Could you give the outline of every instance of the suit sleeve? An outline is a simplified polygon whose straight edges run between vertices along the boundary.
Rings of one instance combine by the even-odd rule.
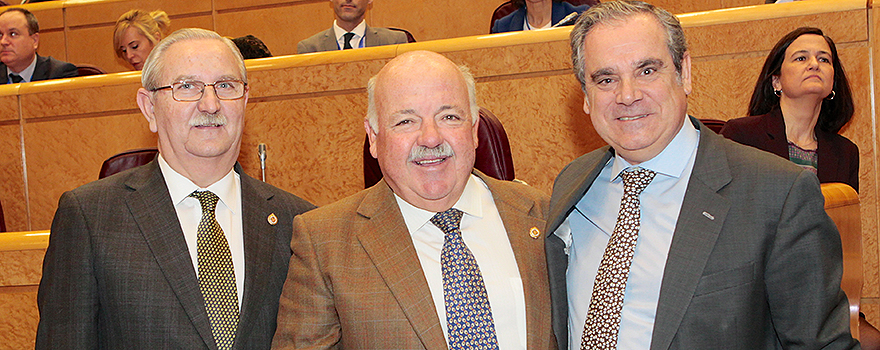
[[[824,201],[815,176],[803,170],[794,183],[783,206],[776,234],[770,241],[769,255],[765,273],[768,301],[773,324],[782,347],[786,349],[846,349],[857,348],[857,344],[851,337],[848,318],[849,313],[847,300],[840,287],[842,272],[842,251],[840,237],[835,225],[825,212]]]
[[[312,47],[310,47],[304,42],[306,41],[300,41],[297,45],[297,54],[302,54],[307,53],[316,52],[316,48]]]
[[[325,279],[318,260],[314,243],[311,237],[315,233],[310,231],[309,226],[301,215],[294,219],[291,245],[292,255],[286,281],[280,298],[277,327],[272,346],[273,349],[340,349],[341,328],[334,302],[330,281]]]
[[[98,347],[97,334],[99,305],[96,280],[92,261],[90,228],[79,201],[74,192],[68,192],[62,195],[52,224],[49,244],[43,263],[43,271],[38,293],[37,300],[40,316],[36,339],[36,349],[90,349]]]

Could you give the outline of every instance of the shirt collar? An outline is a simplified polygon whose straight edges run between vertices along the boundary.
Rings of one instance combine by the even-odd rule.
[[[201,188],[190,180],[173,169],[164,159],[160,153],[158,157],[159,166],[165,180],[173,204],[177,206],[193,192],[199,190],[203,191],[207,190],[215,193],[224,204],[233,212],[241,208],[240,203],[241,199],[239,187],[240,176],[232,169],[221,179],[205,188]]]
[[[18,75],[22,77],[24,82],[31,82],[35,68],[36,63],[37,59],[36,54],[32,61],[23,71],[19,72],[13,72],[9,66],[6,66],[6,74],[8,79],[9,74],[13,73]]]
[[[462,194],[453,207],[462,211],[466,215],[478,218],[483,218],[483,205],[481,197],[489,191],[487,185],[475,175],[471,174],[467,182]],[[415,232],[425,225],[430,223],[430,220],[436,213],[413,206],[395,194],[395,198],[400,209],[408,230],[411,233]]]
[[[352,38],[352,45],[353,47],[359,42],[360,38],[363,38],[365,34],[366,28],[365,20],[362,20],[351,32],[356,35]],[[334,20],[333,27],[336,38],[341,47],[344,42],[343,35],[347,33],[347,31],[339,26],[338,25],[336,20]]]
[[[683,154],[689,155],[697,149],[700,133],[692,124],[689,117],[685,116],[685,119],[680,130],[668,145],[655,157],[636,166],[646,169],[674,178],[679,178],[687,167],[689,157],[684,157]],[[621,172],[634,166],[625,160],[617,153],[612,161],[612,181],[618,181]]]

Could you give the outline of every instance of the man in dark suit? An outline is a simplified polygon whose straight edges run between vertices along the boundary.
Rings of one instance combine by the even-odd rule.
[[[604,2],[584,13],[572,31],[573,66],[585,92],[584,108],[598,133],[609,145],[572,161],[558,176],[553,188],[546,243],[556,337],[562,349],[850,349],[859,347],[849,331],[847,299],[840,288],[842,269],[841,245],[838,231],[823,210],[823,199],[815,175],[775,156],[719,137],[687,114],[687,96],[691,91],[691,62],[681,26],[674,16],[647,3],[632,1]]]
[[[274,333],[279,297],[287,271],[293,217],[314,207],[302,199],[245,175],[236,161],[239,154],[248,91],[245,67],[239,52],[231,41],[205,29],[182,29],[159,42],[147,59],[136,100],[152,131],[158,133],[159,158],[149,164],[83,186],[62,195],[53,222],[38,295],[40,318],[36,343],[36,349],[171,349],[268,349]]]
[[[444,57],[432,52],[419,51],[403,54],[387,64],[368,84],[369,106],[365,127],[369,137],[371,154],[378,159],[384,179],[371,188],[296,218],[291,246],[294,254],[280,304],[274,349],[447,349],[462,349],[468,343],[504,349],[551,349],[555,345],[550,324],[549,294],[540,228],[544,222],[547,196],[523,184],[492,179],[473,169],[477,138],[478,116],[473,77]],[[454,229],[444,224],[444,217],[456,223]]]
[[[297,54],[307,53],[389,45],[407,43],[407,37],[405,33],[384,28],[376,28],[367,26],[364,18],[367,10],[372,4],[372,0],[329,0],[331,8],[333,8],[336,18],[332,27],[325,31],[321,32],[297,43]]]
[[[60,78],[77,77],[77,67],[69,63],[60,61],[53,58],[40,56],[36,54],[39,43],[39,25],[36,18],[30,11],[20,8],[9,8],[0,13],[0,63],[0,84],[27,82]]]

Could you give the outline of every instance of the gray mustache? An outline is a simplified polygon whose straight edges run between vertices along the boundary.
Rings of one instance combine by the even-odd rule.
[[[226,117],[219,113],[215,114],[207,114],[203,113],[194,118],[189,121],[189,125],[193,127],[202,126],[224,126],[228,123]]]
[[[454,156],[454,152],[452,148],[448,143],[445,142],[437,146],[431,148],[423,146],[419,146],[412,149],[408,159],[409,163],[419,159],[431,158],[450,157]]]

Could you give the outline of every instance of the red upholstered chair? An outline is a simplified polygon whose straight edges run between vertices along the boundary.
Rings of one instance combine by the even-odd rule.
[[[513,4],[512,0],[508,0],[503,3],[497,7],[493,13],[490,23],[490,32],[493,27],[495,22],[499,19],[504,17],[517,10],[519,8]],[[576,6],[584,5],[595,6],[601,2],[598,0],[562,0]]]
[[[699,119],[702,123],[717,134],[720,134],[721,129],[725,126],[726,122],[727,121],[712,119]]]
[[[94,75],[107,74],[107,72],[100,68],[96,66],[87,64],[77,64],[78,76],[85,76]]]
[[[403,32],[406,36],[407,38],[407,42],[410,43],[416,42],[416,40],[412,34],[407,30],[406,29],[390,27],[385,27],[390,30]]]
[[[99,179],[106,177],[125,170],[146,164],[155,159],[158,153],[157,148],[145,148],[143,149],[134,149],[117,154],[109,158],[103,162],[99,175]]]
[[[478,146],[475,153],[475,168],[489,176],[502,180],[512,181],[515,177],[511,151],[507,135],[501,123],[496,116],[486,109],[481,107],[479,114],[480,120],[478,128]],[[378,162],[369,152],[369,139],[367,138],[364,145],[364,174],[365,188],[371,187],[382,178],[382,174]]]

